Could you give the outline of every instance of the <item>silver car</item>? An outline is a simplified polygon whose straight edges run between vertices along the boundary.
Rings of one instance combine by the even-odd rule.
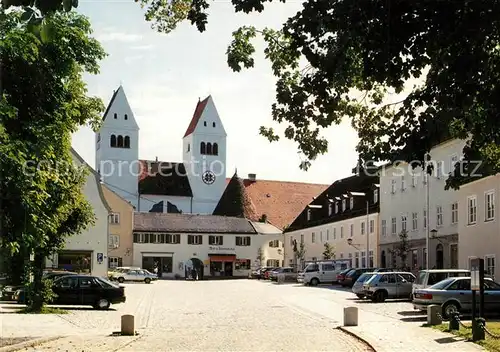
[[[365,298],[365,295],[363,287],[364,283],[369,280],[372,276],[376,274],[375,272],[369,272],[367,273],[363,273],[357,280],[352,287],[352,291],[357,297],[361,299]]]
[[[448,319],[451,314],[455,312],[470,312],[472,307],[471,277],[452,277],[444,280],[428,288],[414,291],[413,305],[416,310],[426,311],[429,305],[441,305],[443,318]],[[496,283],[490,278],[485,278],[484,283],[484,290],[485,294],[484,298],[485,310],[493,312],[500,310],[500,284]]]
[[[374,302],[383,302],[389,298],[405,298],[410,299],[412,292],[412,284],[415,280],[415,276],[409,272],[377,272],[363,284],[363,293]]]

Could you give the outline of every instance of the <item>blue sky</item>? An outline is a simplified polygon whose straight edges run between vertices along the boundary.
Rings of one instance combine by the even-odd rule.
[[[96,76],[85,76],[90,94],[100,96],[107,105],[114,90],[122,83],[140,128],[139,157],[145,159],[158,158],[165,161],[180,161],[183,135],[191,118],[199,97],[204,98],[211,93],[228,135],[227,146],[227,171],[230,177],[236,167],[240,176],[255,172],[260,179],[322,183],[330,183],[339,178],[350,175],[357,158],[354,148],[358,138],[347,121],[322,132],[330,142],[330,153],[318,158],[307,172],[298,169],[301,159],[293,142],[283,139],[272,144],[258,134],[260,125],[272,126],[281,130],[285,128],[272,124],[271,109],[275,94],[274,80],[269,65],[262,53],[263,43],[258,39],[255,68],[235,74],[227,67],[225,53],[233,31],[242,25],[279,28],[280,24],[301,8],[301,1],[269,4],[263,13],[247,15],[235,14],[230,1],[215,1],[211,3],[208,28],[206,32],[200,33],[188,23],[183,24],[170,34],[159,34],[144,20],[143,11],[133,0],[111,1],[81,1],[78,11],[88,16],[92,22],[95,37],[99,39],[109,56],[101,62],[101,73]],[[95,164],[94,132],[87,128],[83,128],[73,136],[73,146],[91,166]]]

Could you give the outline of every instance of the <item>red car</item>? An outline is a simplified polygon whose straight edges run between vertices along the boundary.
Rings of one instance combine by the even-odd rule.
[[[341,271],[337,276],[337,282],[338,284],[342,284],[346,277],[346,275],[351,271],[356,269],[351,268]]]

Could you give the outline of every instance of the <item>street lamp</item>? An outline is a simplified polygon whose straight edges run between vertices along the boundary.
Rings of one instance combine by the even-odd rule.
[[[365,228],[366,232],[366,268],[370,268],[369,243],[369,202],[368,198],[367,193],[363,192],[348,192],[348,194],[352,197],[362,197],[365,199],[366,203],[366,224]]]
[[[424,176],[427,182],[426,183],[426,214],[427,212],[426,221],[426,232],[427,230],[426,239],[426,268],[428,271],[429,267],[429,259],[430,225],[430,188],[429,183],[430,185],[430,179],[427,168],[430,161],[431,157],[429,153],[426,153],[424,157],[425,159],[423,171],[424,171]]]

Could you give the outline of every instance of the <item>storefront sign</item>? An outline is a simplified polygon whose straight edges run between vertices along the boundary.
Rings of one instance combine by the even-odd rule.
[[[235,252],[235,248],[224,247],[214,246],[209,246],[209,251],[213,251],[218,253],[227,252],[233,253]]]

